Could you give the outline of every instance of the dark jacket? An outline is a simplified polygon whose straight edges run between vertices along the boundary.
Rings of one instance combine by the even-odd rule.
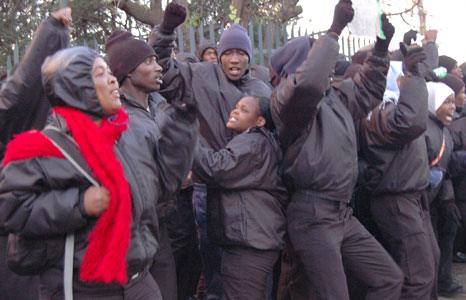
[[[275,124],[278,128],[280,141],[286,150],[284,168],[285,183],[294,191],[298,190],[320,198],[344,202],[349,202],[358,174],[357,149],[354,121],[366,116],[368,112],[380,103],[384,92],[389,63],[388,58],[373,55],[366,60],[361,73],[353,80],[345,80],[329,87],[329,78],[337,60],[339,46],[337,40],[327,35],[320,38],[313,45],[305,61],[298,69],[296,73],[282,80],[272,96],[271,109]]]
[[[15,71],[1,87],[0,94],[0,161],[3,157],[6,145],[14,135],[32,128],[41,129],[45,125],[50,105],[44,95],[42,87],[41,71],[41,67],[46,57],[61,49],[66,48],[69,42],[68,29],[52,17],[50,17],[41,23],[36,32],[26,53]]]
[[[428,185],[428,174],[429,172],[426,145],[423,134],[426,130],[428,113],[427,106],[427,91],[424,79],[417,76],[408,76],[403,78],[400,90],[400,97],[397,104],[391,101],[385,101],[371,112],[368,118],[360,120],[360,153],[362,157],[368,164],[363,179],[367,189],[374,195],[380,194],[414,192],[425,190]]]
[[[246,132],[238,135],[229,142],[225,148],[217,151],[208,148],[200,147],[193,164],[193,170],[209,187],[208,201],[209,205],[209,225],[212,230],[208,233],[213,235],[213,239],[223,245],[237,245],[266,250],[277,250],[283,248],[286,223],[284,211],[287,200],[286,190],[279,174],[279,163],[281,159],[281,151],[276,140],[268,131],[258,128],[254,128]]]
[[[466,144],[466,116],[461,117],[456,119],[452,122],[448,128],[452,137],[454,146],[454,150],[449,168],[449,172],[452,178],[453,183],[455,192],[455,199],[459,201],[466,202]]]
[[[226,129],[225,125],[227,122],[230,112],[234,107],[237,101],[245,94],[270,97],[271,89],[264,83],[258,79],[252,78],[248,71],[238,82],[230,81],[226,76],[223,71],[220,64],[202,63],[197,63],[187,64],[169,58],[173,48],[173,42],[175,38],[175,34],[168,35],[160,32],[156,26],[151,34],[156,37],[152,46],[157,54],[164,69],[164,73],[162,89],[160,92],[166,99],[172,101],[184,98],[192,98],[196,101],[198,108],[198,117],[200,124],[200,134],[214,150],[219,150],[223,148],[234,135],[232,131]]]
[[[448,173],[450,161],[453,151],[453,140],[449,130],[443,126],[443,125],[436,117],[430,114],[427,123],[427,129],[425,135],[425,141],[427,149],[428,161],[430,168],[435,168],[442,172],[443,176],[441,184],[437,188],[429,187],[429,201],[432,202],[440,195],[441,200],[453,200],[454,196],[453,189],[449,187],[451,184]],[[443,155],[439,156],[443,142],[445,142],[445,149]],[[436,165],[432,165],[432,162],[438,158],[440,159]]]
[[[149,95],[149,111],[133,99],[123,94],[121,98],[129,117],[130,122],[128,130],[124,132],[121,142],[126,142],[130,155],[130,159],[138,162],[137,172],[138,182],[138,188],[152,190],[154,186],[159,190],[152,194],[148,200],[157,202],[157,215],[161,223],[165,221],[169,214],[175,210],[174,196],[181,186],[182,181],[187,175],[192,163],[194,149],[197,138],[198,125],[194,118],[189,119],[175,109],[159,94],[155,92]],[[147,174],[156,174],[147,179]]]
[[[115,146],[115,152],[123,168],[125,176],[131,188],[132,211],[130,244],[127,255],[128,276],[140,271],[150,266],[157,249],[158,222],[156,208],[158,197],[163,193],[172,193],[179,188],[190,167],[192,159],[192,149],[196,141],[195,119],[178,110],[175,106],[167,105],[161,110],[159,122],[154,122],[153,115],[130,101],[126,101],[129,118],[129,128],[122,135]],[[54,256],[56,263],[54,267],[41,274],[41,280],[44,285],[56,286],[57,277],[62,271],[64,235],[69,232],[75,232],[75,241],[74,267],[79,268],[88,244],[88,237],[95,225],[97,219],[85,215],[82,208],[83,194],[90,184],[67,160],[55,158],[38,158],[11,162],[2,171],[0,179],[0,224],[9,232],[19,233],[25,237],[44,239]],[[60,101],[64,104],[98,116],[102,113],[97,100],[90,72],[95,57],[89,57],[90,50],[73,50],[79,53],[70,59],[66,53],[56,56],[66,61],[61,64],[54,62],[50,71],[44,73],[46,94],[55,102]],[[68,135],[66,124],[58,117],[53,117],[49,121]],[[154,107],[156,101],[150,100],[151,113],[157,112]],[[81,96],[73,96],[76,92]]]

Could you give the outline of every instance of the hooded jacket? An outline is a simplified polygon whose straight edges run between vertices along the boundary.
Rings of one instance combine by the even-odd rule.
[[[234,245],[264,250],[279,250],[283,248],[286,223],[284,211],[287,201],[286,189],[279,174],[279,165],[281,158],[281,150],[272,134],[263,128],[253,128],[234,137],[223,150],[215,151],[207,147],[200,147],[193,164],[193,172],[203,180],[209,187],[208,202],[209,220],[209,234],[214,240],[224,246]]]
[[[82,207],[83,193],[91,185],[67,160],[50,157],[38,157],[30,159],[12,162],[3,169],[0,180],[0,223],[10,232],[21,233],[24,237],[44,239],[48,254],[54,255],[50,259],[56,262],[53,267],[41,274],[41,282],[50,289],[59,288],[62,276],[63,250],[65,233],[75,231],[75,243],[74,268],[79,270],[88,242],[88,237],[98,219],[86,216]],[[115,146],[115,152],[123,168],[125,176],[131,188],[132,215],[130,243],[127,254],[127,270],[129,278],[135,273],[149,267],[158,248],[157,238],[158,230],[158,221],[156,211],[156,200],[162,189],[174,188],[168,184],[164,185],[166,181],[174,180],[171,171],[164,177],[151,169],[157,167],[161,170],[165,170],[163,156],[156,156],[166,151],[153,148],[153,152],[148,151],[148,143],[158,143],[163,150],[165,145],[171,149],[173,145],[171,140],[161,142],[153,136],[154,127],[142,126],[138,128],[134,122],[139,119],[129,116],[131,131],[125,132]],[[88,48],[77,47],[56,54],[43,68],[44,88],[53,103],[78,108],[91,115],[102,116],[103,112],[97,101],[90,71],[98,54]],[[69,134],[65,124],[60,117],[52,117],[49,122],[60,129],[64,134]],[[175,132],[178,128],[169,129],[172,124],[168,121],[161,122],[159,132],[163,135],[166,131]],[[177,160],[175,164],[183,164]]]
[[[271,89],[264,83],[258,79],[252,78],[249,71],[238,81],[234,82],[229,80],[221,68],[221,64],[199,63],[183,63],[170,58],[173,47],[173,43],[175,38],[175,34],[165,34],[159,31],[158,27],[155,27],[151,35],[154,39],[152,46],[160,59],[160,63],[164,70],[163,83],[160,93],[167,99],[174,101],[185,98],[192,99],[197,103],[198,111],[198,118],[200,125],[200,134],[214,150],[220,150],[229,142],[234,135],[233,132],[225,128],[230,112],[234,107],[237,101],[245,94],[261,97],[261,96],[270,97]]]
[[[318,198],[349,203],[358,173],[357,148],[354,121],[366,116],[369,111],[379,104],[383,96],[389,63],[388,58],[372,55],[366,61],[361,71],[354,80],[348,80],[329,86],[329,79],[338,57],[338,40],[326,34],[314,43],[305,60],[294,74],[282,79],[272,96],[271,110],[274,122],[278,129],[280,141],[286,152],[283,166],[285,183],[295,194],[292,199],[304,197]]]
[[[15,71],[0,88],[0,160],[2,160],[6,145],[14,135],[32,128],[42,129],[45,124],[50,106],[49,102],[44,96],[42,86],[40,69],[46,57],[61,49],[66,48],[69,42],[68,29],[53,17],[49,17],[41,23],[36,31],[29,47],[26,53]]]

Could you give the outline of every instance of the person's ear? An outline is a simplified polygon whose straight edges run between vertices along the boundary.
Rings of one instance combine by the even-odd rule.
[[[266,123],[266,121],[264,117],[260,116],[259,116],[256,122],[256,126],[259,127],[264,127]]]

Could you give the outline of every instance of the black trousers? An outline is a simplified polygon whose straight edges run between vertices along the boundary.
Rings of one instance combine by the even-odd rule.
[[[453,282],[453,276],[452,272],[453,262],[453,253],[455,242],[455,238],[458,231],[458,226],[454,221],[445,214],[444,208],[440,202],[435,200],[431,204],[430,210],[435,234],[438,241],[440,252],[440,256],[438,270],[438,289],[448,289]]]
[[[439,250],[432,227],[428,204],[428,200],[424,193],[419,192],[415,193],[377,196],[372,198],[371,205],[371,211],[378,226],[389,246],[389,251],[404,273],[404,280],[401,299],[436,299],[437,271],[439,256]]]
[[[193,211],[192,198],[192,188],[183,189],[178,195],[177,202],[177,209],[173,216],[168,219],[168,229],[170,238],[172,242],[172,248],[176,266],[178,297],[179,300],[185,300],[195,295],[202,268],[202,263],[199,249],[199,245]]]
[[[164,300],[177,300],[177,288],[176,267],[172,249],[171,246],[171,241],[169,237],[166,223],[162,223],[159,228],[160,232],[160,236],[159,240],[160,248],[156,254],[152,265],[150,269],[150,273],[157,283],[160,289],[162,296]]]
[[[310,299],[334,299],[343,300],[349,298],[345,268],[369,287],[366,299],[399,300],[403,280],[402,272],[387,252],[365,228],[352,215],[352,210],[346,203],[317,199],[312,197],[308,198],[304,195],[295,195],[287,209],[288,231],[294,249],[303,265],[305,272],[310,283]]]
[[[266,299],[267,281],[268,277],[272,274],[275,263],[279,256],[279,251],[265,250],[260,250],[243,247],[227,247],[222,250],[221,275],[223,290],[223,300],[245,300],[249,299],[254,300],[262,300]]]

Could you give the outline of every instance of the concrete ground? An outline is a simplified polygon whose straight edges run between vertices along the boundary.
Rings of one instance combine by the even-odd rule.
[[[438,298],[444,300],[449,299],[462,300],[466,300],[466,263],[455,263],[453,267],[454,269],[454,279],[464,286],[464,292],[461,294],[453,298],[449,298],[441,297]]]

